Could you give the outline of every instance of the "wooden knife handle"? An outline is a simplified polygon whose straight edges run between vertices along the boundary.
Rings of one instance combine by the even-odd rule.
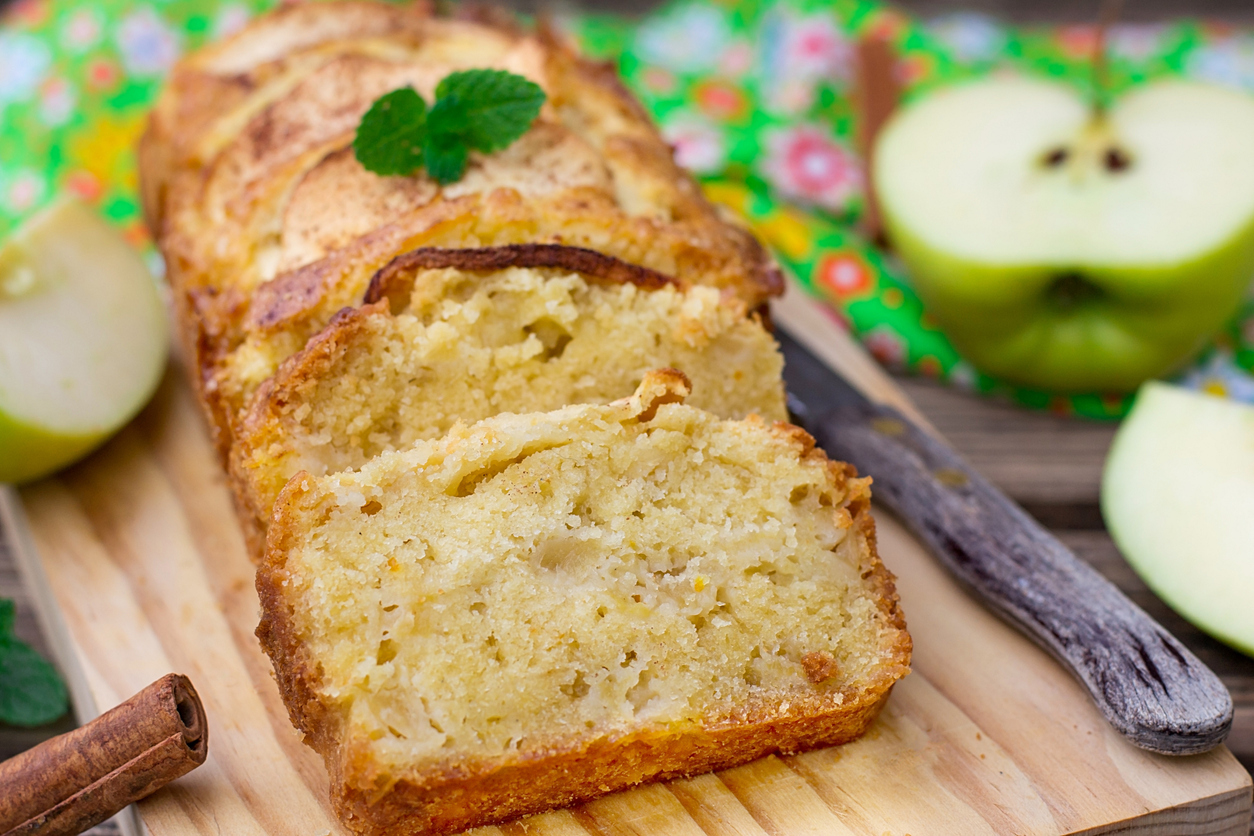
[[[1204,752],[1223,742],[1234,719],[1232,698],[1217,676],[1176,639],[1050,533],[965,464],[951,448],[921,431],[891,407],[868,404],[842,407],[810,422],[818,442],[832,457],[850,462],[873,479],[873,497],[901,517],[952,573],[989,606],[1047,650],[1075,674],[1110,723],[1139,747],[1172,756]]]

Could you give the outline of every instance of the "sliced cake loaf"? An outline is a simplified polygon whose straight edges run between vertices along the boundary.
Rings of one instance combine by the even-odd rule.
[[[722,289],[754,308],[783,289],[778,271],[752,236],[722,219],[691,178],[675,166],[665,141],[608,67],[585,60],[544,32],[533,34],[516,26],[434,17],[425,3],[345,2],[285,3],[221,42],[189,55],[176,66],[152,116],[140,150],[140,175],[146,215],[163,253],[197,382],[223,455],[255,388],[343,307],[359,305],[372,274],[398,254],[419,247],[477,247],[519,243],[560,243],[594,249],[658,271]],[[351,146],[358,122],[377,96],[409,84],[430,101],[437,82],[452,72],[469,68],[499,68],[526,76],[542,86],[549,98],[533,127],[510,147],[489,156],[472,152],[465,177],[443,187],[427,176],[379,177],[356,161]],[[248,359],[229,362],[242,347]]]
[[[649,373],[633,397],[607,405],[570,406],[553,412],[497,416],[404,451],[382,453],[355,472],[292,478],[278,501],[257,583],[264,613],[257,633],[273,662],[291,718],[327,763],[335,806],[348,828],[368,834],[444,834],[570,803],[643,782],[737,765],[774,751],[789,752],[850,740],[863,732],[909,664],[910,644],[891,578],[877,558],[866,480],[827,458],[795,426],[759,420],[725,421],[681,402],[689,387],[678,371]]]
[[[549,31],[530,32],[494,14],[459,20],[431,15],[433,4],[332,0],[281,5],[228,38],[181,59],[156,107],[139,151],[144,210],[164,257],[188,358],[255,555],[263,617],[257,633],[272,660],[291,718],[327,763],[334,804],[347,827],[368,834],[441,834],[555,807],[647,781],[740,764],[765,754],[846,742],[864,731],[909,663],[910,644],[891,578],[876,556],[867,480],[816,450],[807,434],[785,423],[780,358],[760,319],[766,300],[782,291],[781,275],[760,244],[711,205],[609,67],[583,59]],[[381,94],[410,85],[429,102],[440,79],[467,68],[501,68],[536,81],[548,97],[532,127],[505,149],[470,155],[462,178],[441,186],[425,174],[379,177],[358,164],[352,146],[359,119]]]
[[[631,394],[649,369],[672,366],[684,369],[696,386],[691,403],[721,417],[742,418],[753,412],[770,421],[786,418],[781,373],[782,361],[773,339],[738,299],[723,299],[714,287],[686,287],[661,275],[590,251],[550,244],[472,250],[420,250],[401,257],[378,275],[369,295],[374,304],[343,311],[260,388],[231,452],[232,478],[254,554],[259,557],[274,498],[290,477],[300,469],[318,475],[361,466],[379,453],[444,435],[456,422],[470,423],[504,412],[539,412],[579,403],[605,403]]]

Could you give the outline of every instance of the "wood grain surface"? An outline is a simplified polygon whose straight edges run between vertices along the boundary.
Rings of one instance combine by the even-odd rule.
[[[1250,778],[1225,749],[1187,758],[1164,758],[1133,748],[1102,720],[1082,689],[1047,656],[968,597],[892,518],[880,515],[880,545],[885,561],[899,576],[903,603],[916,642],[915,671],[898,686],[881,718],[865,738],[847,746],[788,758],[768,758],[725,773],[620,793],[577,808],[483,832],[555,834],[681,833],[988,834],[1135,833],[1245,834],[1251,802]],[[28,573],[44,573],[73,645],[73,661],[99,707],[112,706],[167,671],[186,673],[195,682],[209,714],[214,743],[207,764],[140,805],[140,814],[153,835],[205,833],[317,834],[340,831],[326,807],[326,778],[320,759],[300,742],[287,720],[268,666],[252,635],[258,615],[252,573],[218,465],[182,374],[173,369],[149,409],[98,454],[58,477],[24,489],[21,497],[38,561],[29,561]],[[849,343],[836,352],[862,386],[910,407],[888,380]]]

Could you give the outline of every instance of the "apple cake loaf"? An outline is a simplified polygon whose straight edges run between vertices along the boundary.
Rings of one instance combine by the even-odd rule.
[[[754,418],[731,422],[682,403],[690,388],[680,372],[648,373],[634,396],[606,405],[577,405],[546,413],[500,415],[405,450],[381,453],[356,471],[292,478],[278,500],[257,582],[264,612],[257,633],[273,662],[290,717],[326,761],[337,811],[350,830],[372,834],[445,834],[575,802],[635,784],[737,765],[767,754],[846,742],[863,732],[908,666],[911,645],[891,578],[876,555],[867,483],[847,465],[830,461],[799,428]]]
[[[541,412],[572,404],[609,402],[632,392],[649,369],[672,366],[683,369],[696,385],[691,403],[726,418],[742,418],[753,412],[770,421],[786,418],[781,374],[782,360],[773,339],[738,299],[724,299],[714,287],[691,286],[595,252],[554,245],[518,245],[483,249],[421,249],[399,257],[377,275],[363,308],[345,309],[259,389],[229,454],[232,479],[253,555],[260,557],[270,510],[280,489],[297,470],[320,475],[362,466],[379,453],[444,435],[456,422],[472,423],[502,412]]]
[[[911,646],[890,574],[878,562],[867,479],[825,456],[785,418],[780,354],[763,321],[765,303],[784,288],[778,269],[757,241],[708,202],[611,68],[585,60],[551,32],[526,30],[494,13],[438,18],[427,4],[329,0],[281,5],[224,40],[185,57],[174,69],[139,147],[144,212],[164,257],[187,357],[255,557],[262,616],[257,634],[272,661],[290,717],[327,764],[335,807],[348,828],[368,834],[441,834],[555,807],[643,782],[740,764],[763,755],[843,742],[862,734],[908,666]],[[357,125],[380,96],[410,86],[428,103],[440,82],[463,70],[506,70],[536,83],[546,95],[502,148],[468,152],[460,179],[375,174],[357,162]]]
[[[420,247],[480,247],[519,243],[557,243],[593,249],[692,283],[712,285],[755,308],[783,289],[778,270],[751,234],[724,221],[691,178],[674,164],[669,147],[610,67],[589,62],[545,32],[534,34],[508,24],[434,17],[426,5],[351,1],[283,4],[234,35],[189,56],[177,65],[152,115],[140,149],[141,190],[147,219],[164,255],[188,354],[222,455],[227,453],[234,428],[257,386],[345,306],[358,305],[373,274],[398,254]],[[376,97],[408,85],[428,99],[442,77],[467,68],[503,69],[527,77],[542,87],[548,99],[531,129],[509,147],[494,154],[472,153],[462,179],[442,187],[427,175],[380,177],[360,166],[351,148],[357,124]]]

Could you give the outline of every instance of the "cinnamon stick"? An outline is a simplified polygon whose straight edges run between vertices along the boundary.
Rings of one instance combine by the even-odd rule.
[[[207,756],[208,725],[203,707],[190,680],[179,674],[169,674],[93,721],[73,731],[51,739],[0,764],[0,835],[9,836],[78,834],[202,764]]]
[[[857,113],[857,143],[864,162],[866,183],[865,192],[866,200],[862,223],[864,233],[868,239],[882,243],[883,227],[875,195],[873,178],[874,148],[876,137],[897,106],[900,96],[900,85],[896,75],[894,49],[888,36],[878,33],[867,33],[857,43],[855,88]]]

